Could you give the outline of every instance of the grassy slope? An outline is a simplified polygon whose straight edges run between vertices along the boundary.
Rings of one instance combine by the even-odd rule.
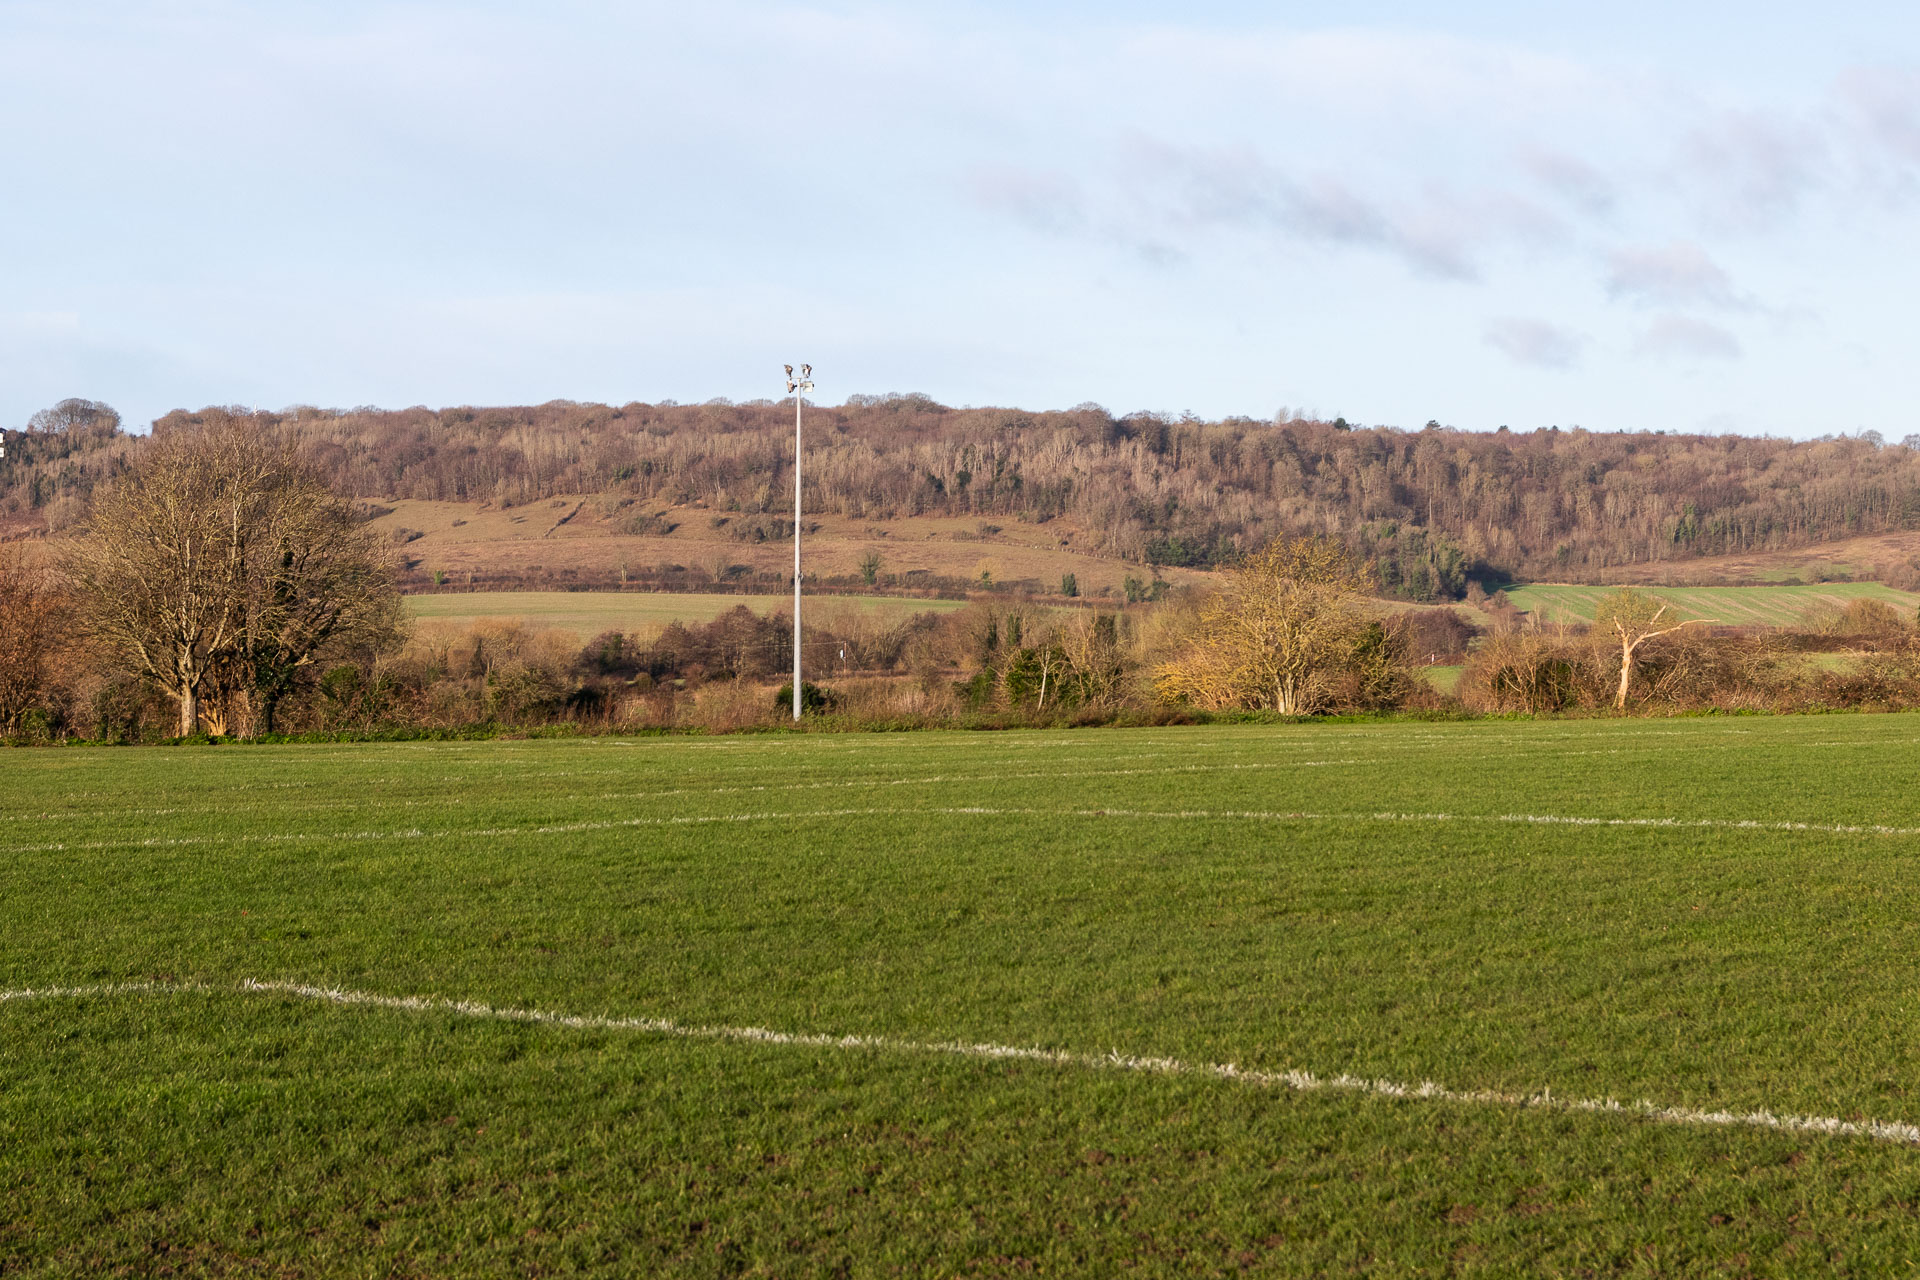
[[[761,614],[792,608],[790,595],[728,595],[628,592],[462,592],[405,597],[407,606],[413,617],[464,626],[482,618],[512,617],[536,625],[571,631],[585,639],[610,629],[637,631],[674,622],[704,622],[742,604]],[[825,619],[849,609],[896,623],[921,612],[941,612],[962,607],[963,602],[890,597],[831,596],[810,598],[802,605],[806,615]]]
[[[1672,604],[1676,618],[1713,618],[1729,625],[1791,626],[1802,622],[1810,610],[1842,608],[1850,600],[1867,597],[1884,601],[1909,618],[1920,604],[1920,594],[1896,590],[1874,582],[1789,586],[1745,587],[1644,587],[1644,591]],[[1534,584],[1508,589],[1509,599],[1521,610],[1560,620],[1591,622],[1597,602],[1616,587],[1554,584]]]
[[[1911,716],[1772,720],[1384,726],[12,753],[0,799],[0,988],[135,979],[212,983],[210,993],[0,1003],[0,1271],[233,1270],[287,1262],[313,1272],[673,1269],[686,1274],[1053,1270],[1283,1273],[1471,1267],[1573,1273],[1884,1271],[1920,1256],[1920,1151],[1860,1141],[1435,1103],[1282,1093],[1229,1083],[871,1051],[717,1044],[341,1007],[231,991],[249,976],[711,1023],[1145,1053],[1490,1088],[1915,1121],[1916,837],[1865,833],[1192,815],[1206,812],[1532,814],[1919,825]]]
[[[382,532],[410,529],[422,535],[404,546],[404,556],[458,584],[469,571],[502,570],[527,572],[569,569],[605,572],[672,563],[720,575],[733,565],[783,576],[791,570],[792,542],[779,539],[758,542],[732,537],[733,529],[754,517],[662,503],[632,504],[609,513],[599,498],[567,497],[504,509],[490,505],[393,499],[380,503],[386,512],[372,522]],[[1087,534],[1065,519],[1030,525],[1010,517],[915,517],[879,522],[827,514],[810,516],[805,555],[809,574],[853,578],[867,553],[880,555],[882,577],[912,587],[919,573],[976,582],[984,571],[1001,583],[1032,578],[1051,590],[1070,571],[1084,594],[1119,593],[1126,578],[1161,576],[1178,585],[1208,581],[1209,573],[1169,567],[1155,571],[1143,565],[1084,553]],[[643,513],[674,527],[669,534],[633,535],[625,530]]]

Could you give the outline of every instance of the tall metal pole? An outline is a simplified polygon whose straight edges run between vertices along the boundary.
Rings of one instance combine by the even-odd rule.
[[[801,557],[802,479],[801,475],[802,435],[801,431],[803,390],[797,386],[794,391],[795,405],[794,525],[793,616],[793,672],[792,683],[793,699],[792,708],[794,721],[798,722],[802,715],[801,588]]]
[[[804,395],[813,390],[810,365],[802,363],[799,377],[795,378],[793,365],[785,365],[787,391],[795,398],[794,518],[793,623],[793,718],[797,723],[802,717],[801,543],[802,503],[802,416]]]

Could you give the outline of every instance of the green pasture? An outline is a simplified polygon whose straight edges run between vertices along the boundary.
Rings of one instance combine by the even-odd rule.
[[[558,740],[322,746],[17,750],[0,766],[0,1275],[667,1275],[1120,1274],[1880,1275],[1920,1263],[1920,1146],[1866,1137],[1568,1109],[1567,1100],[1920,1124],[1920,718],[1907,715]],[[1448,1096],[1294,1087],[1273,1072],[1454,1090]],[[573,1023],[490,1017],[488,1009],[579,1016]],[[980,1045],[1061,1051],[1059,1060],[1000,1055]],[[337,990],[334,999],[250,982]]]
[[[1804,623],[1810,613],[1826,610],[1837,611],[1854,599],[1869,598],[1884,601],[1911,621],[1920,605],[1920,594],[1902,591],[1873,582],[1805,585],[1732,587],[1636,587],[1671,604],[1675,618],[1714,619],[1727,625],[1788,626]],[[1553,584],[1531,584],[1507,588],[1506,595],[1517,608],[1545,619],[1569,622],[1592,622],[1598,602],[1618,587]]]
[[[742,604],[760,614],[791,609],[791,595],[765,595],[628,592],[509,592],[415,594],[404,598],[412,617],[466,626],[483,619],[508,618],[538,626],[573,631],[584,640],[612,629],[636,631],[670,624],[706,622]],[[850,610],[889,621],[903,621],[917,613],[958,609],[965,602],[897,597],[833,595],[805,598],[802,611],[820,611],[819,616]]]

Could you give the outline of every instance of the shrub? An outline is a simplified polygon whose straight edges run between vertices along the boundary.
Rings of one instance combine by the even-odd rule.
[[[810,681],[802,680],[800,699],[802,714],[827,714],[836,709],[840,701],[833,692]],[[772,704],[775,711],[791,715],[793,700],[793,684],[790,680],[775,693]]]

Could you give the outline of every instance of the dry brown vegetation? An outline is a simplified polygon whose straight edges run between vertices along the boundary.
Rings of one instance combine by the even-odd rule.
[[[975,587],[968,609],[889,622],[825,605],[807,617],[806,664],[818,710],[857,723],[1054,722],[1265,710],[1284,714],[1451,705],[1475,712],[1920,706],[1920,635],[1909,618],[1866,598],[1788,629],[1666,631],[1658,599],[1621,594],[1593,630],[1538,627],[1462,573],[1488,511],[1526,511],[1485,544],[1524,566],[1542,536],[1584,537],[1586,564],[1713,543],[1782,541],[1903,518],[1913,453],[1863,440],[1790,443],[1546,433],[1522,437],[1347,430],[1342,424],[1115,420],[1090,407],[1051,416],[949,410],[912,396],[820,411],[817,537],[838,532],[849,584],[921,593]],[[508,621],[400,634],[386,562],[472,520],[548,559],[565,543],[623,538],[679,556],[633,572],[683,575],[681,585],[746,586],[793,531],[776,509],[781,460],[765,406],[542,406],[540,410],[170,415],[149,439],[127,437],[105,406],[66,401],[8,454],[0,495],[22,522],[62,527],[64,586],[16,545],[0,572],[0,736],[141,740],[182,732],[327,732],[553,725],[742,728],[778,722],[774,684],[788,668],[788,620],[737,609],[710,623],[578,639]],[[1668,467],[1698,479],[1710,460],[1740,480],[1746,533],[1686,511],[1655,541],[1618,541],[1665,501]],[[1410,608],[1389,616],[1359,590],[1445,595],[1456,586],[1474,609]],[[1013,572],[1056,555],[1078,556],[1060,582],[995,594]],[[970,579],[910,567],[920,540],[973,556]],[[1409,676],[1414,666],[1465,663],[1455,704]],[[1553,494],[1580,457],[1597,469],[1572,514]],[[1630,490],[1646,501],[1594,511],[1592,496]],[[1089,591],[1108,565],[1140,567]],[[1177,560],[1225,566],[1225,575],[1177,567]],[[1455,519],[1461,543],[1434,530]]]
[[[334,662],[300,681],[280,709],[279,728],[290,733],[527,731],[560,724],[581,732],[674,729],[729,731],[778,726],[789,716],[779,685],[790,662],[791,625],[785,613],[759,616],[741,606],[708,623],[601,634],[583,647],[572,634],[509,620],[483,620],[464,627],[424,624],[396,649]],[[1128,610],[980,602],[955,611],[890,621],[823,603],[809,614],[803,644],[808,678],[821,686],[819,709],[828,721],[853,727],[1102,723],[1231,714],[1274,705],[1254,691],[1196,694],[1163,681],[1168,667],[1192,659],[1192,644],[1225,603],[1198,593]],[[1618,678],[1619,644],[1611,634],[1506,623],[1482,634],[1452,609],[1432,608],[1367,619],[1322,671],[1311,710],[1406,709],[1439,712],[1611,713]],[[1698,628],[1649,641],[1636,650],[1629,713],[1920,706],[1920,631],[1892,611],[1863,607],[1792,630],[1736,633]],[[71,648],[51,662],[0,669],[10,720],[1,736],[27,740],[74,736],[116,741],[158,740],[178,732],[178,708],[155,684]],[[1466,663],[1456,699],[1442,696],[1408,669],[1428,661]],[[0,591],[0,631],[20,635],[19,592]],[[43,595],[33,607],[55,617],[64,605]]]
[[[46,736],[67,722],[83,680],[74,633],[73,598],[47,570],[23,563],[17,554],[0,548],[0,737]]]
[[[1378,560],[1385,591],[1409,599],[1457,598],[1470,576],[1557,579],[1677,572],[1705,557],[1754,558],[1920,528],[1920,452],[1862,436],[1805,441],[1648,433],[1408,431],[1293,419],[1204,421],[1140,414],[1117,418],[1094,406],[1053,413],[946,408],[920,396],[864,397],[811,411],[805,488],[808,513],[880,527],[916,518],[1063,530],[1062,551],[1096,560],[1172,569],[1218,566],[1282,533],[1334,535],[1357,558]],[[306,408],[253,416],[260,426],[295,429],[335,490],[371,502],[394,499],[516,509],[559,499],[567,509],[528,518],[557,537],[583,517],[611,536],[658,538],[697,510],[722,542],[746,550],[787,536],[791,419],[780,403],[602,406],[559,401],[536,407],[326,411]],[[57,530],[80,520],[89,493],[146,445],[121,433],[109,409],[70,401],[0,461],[0,517],[18,530]],[[190,428],[206,414],[173,413],[156,424],[157,433]],[[1912,547],[1888,570],[1912,575]],[[1059,574],[1020,573],[1056,586]]]
[[[1313,714],[1330,708],[1369,709],[1399,705],[1410,684],[1404,635],[1367,616],[1359,601],[1370,574],[1353,566],[1332,538],[1279,539],[1249,556],[1231,572],[1228,584],[1191,615],[1189,634],[1176,655],[1158,667],[1155,686],[1163,701],[1188,703],[1211,710],[1246,708],[1271,710],[1284,715]]]

